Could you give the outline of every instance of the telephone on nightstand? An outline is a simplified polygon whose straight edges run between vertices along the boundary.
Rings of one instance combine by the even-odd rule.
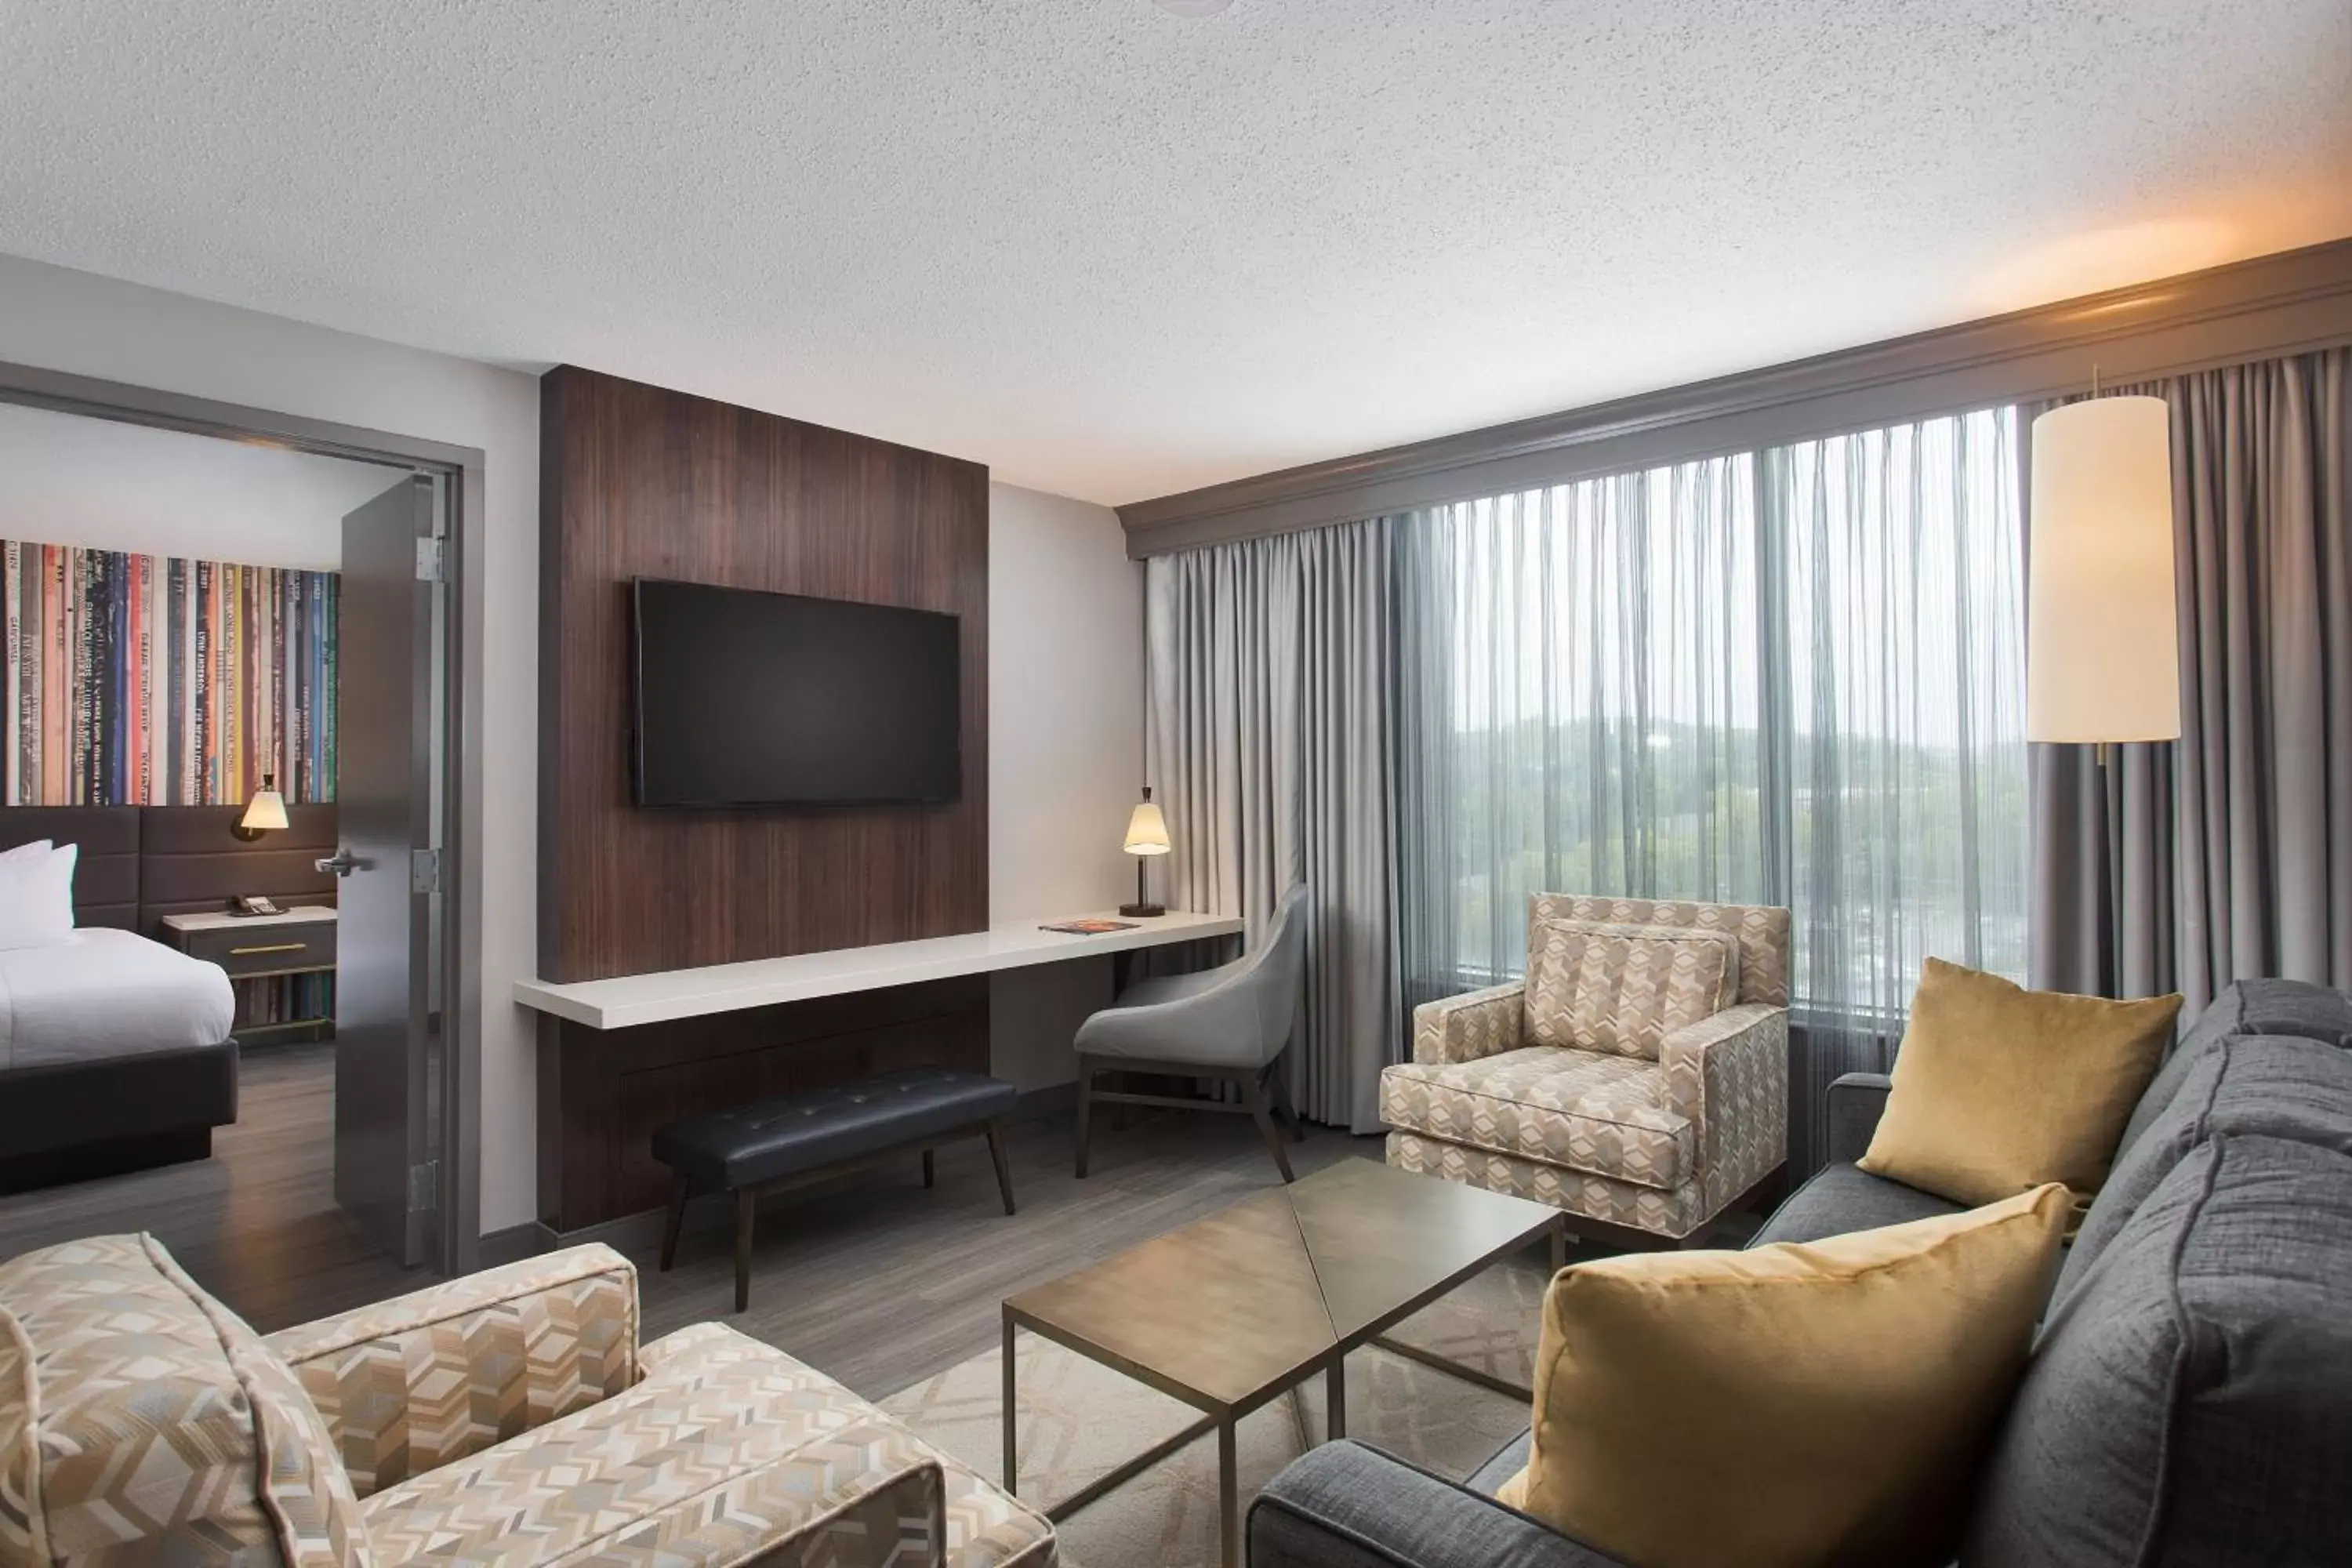
[[[230,900],[230,913],[239,916],[272,916],[281,912],[272,900],[265,896],[236,896]]]

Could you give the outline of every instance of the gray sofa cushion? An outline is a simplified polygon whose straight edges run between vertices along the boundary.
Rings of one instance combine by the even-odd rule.
[[[1852,1072],[1840,1075],[1828,1086],[1824,1097],[1827,1125],[1825,1157],[1828,1163],[1857,1163],[1866,1154],[1891,1093],[1892,1080],[1888,1074]]]
[[[2059,1277],[2053,1301],[2062,1302],[2138,1208],[2189,1152],[2214,1133],[2263,1134],[2314,1143],[2352,1155],[2352,1053],[2305,1037],[2246,1037],[2222,1039],[2200,1048],[2168,1103],[2116,1165],[2086,1215]]]
[[[1313,1450],[1278,1473],[1250,1506],[1247,1521],[1247,1556],[1251,1568],[1625,1568],[1619,1561],[1462,1486],[1361,1444],[1341,1439]]]
[[[1748,1245],[1754,1247],[1783,1242],[1801,1242],[1960,1212],[1964,1205],[1862,1171],[1850,1163],[1825,1166],[1778,1207]]]
[[[2028,1568],[2325,1563],[2352,1563],[2352,1518],[2343,1482],[2352,1472],[2352,1158],[2328,1148],[2280,1138],[2215,1133],[2177,1163],[2047,1321],[1991,1459],[1962,1562]]]
[[[2169,1104],[2201,1053],[2232,1036],[2294,1037],[2315,1040],[2352,1050],[2352,996],[2321,985],[2281,979],[2256,979],[2233,983],[2196,1020],[2174,1047],[2129,1118],[2118,1149],[2117,1163]]]
[[[1471,1489],[1493,1497],[1502,1486],[1528,1466],[1531,1456],[1532,1434],[1531,1428],[1506,1445],[1474,1471],[1465,1482]]]

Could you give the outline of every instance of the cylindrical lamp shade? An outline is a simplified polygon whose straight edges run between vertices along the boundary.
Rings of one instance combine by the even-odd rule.
[[[2173,740],[2181,734],[2168,409],[2158,397],[2115,396],[2077,402],[2045,412],[2032,423],[2027,667],[2026,738],[2036,742],[2095,743]]]
[[[1171,847],[1166,824],[1160,806],[1154,803],[1147,801],[1136,805],[1131,816],[1124,845],[1125,851],[1132,855],[1148,856],[1168,854]]]

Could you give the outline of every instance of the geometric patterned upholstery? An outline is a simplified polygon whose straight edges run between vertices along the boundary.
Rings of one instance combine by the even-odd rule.
[[[821,1373],[725,1327],[702,1324],[639,1349],[635,1269],[610,1248],[591,1245],[471,1277],[262,1340],[194,1287],[150,1237],[110,1237],[37,1253],[0,1268],[0,1568],[44,1563],[209,1568],[405,1568],[411,1562],[520,1568],[547,1563],[725,1568],[753,1563],[840,1568],[1051,1568],[1055,1539],[1047,1522]],[[372,1496],[359,1500],[338,1449],[367,1478]]]
[[[290,1374],[251,1330],[188,1279],[161,1246],[142,1235],[70,1241],[0,1264],[0,1563],[87,1565],[277,1563],[286,1568],[365,1568],[371,1561],[354,1496],[320,1418]]]
[[[1685,928],[1658,928],[1547,918],[1530,922],[1526,984],[1527,1037],[1531,1043],[1657,1059],[1664,1035],[1713,1015],[1737,999],[1740,950],[1728,932]]]
[[[673,1337],[636,1387],[493,1448],[382,1492],[362,1505],[371,1539],[386,1556],[405,1563],[427,1559],[457,1568],[513,1568],[611,1556],[617,1543],[652,1562],[735,1563],[761,1541],[792,1537],[808,1561],[833,1562],[849,1539],[877,1538],[875,1519],[885,1518],[908,1563],[1041,1565],[1051,1561],[1052,1531],[1040,1517],[939,1454],[831,1379],[723,1325],[701,1325]],[[582,1476],[598,1477],[593,1498],[583,1496]]]
[[[1530,899],[1530,924],[1557,919],[1638,926],[1660,926],[1723,931],[1732,936],[1740,949],[1737,1001],[1787,1006],[1791,916],[1787,908],[1623,899],[1560,893],[1537,893]]]
[[[1381,1075],[1381,1121],[1465,1145],[1666,1190],[1678,1186],[1694,1165],[1694,1130],[1689,1120],[1669,1109],[1666,1075],[1657,1063],[1633,1057],[1532,1045],[1466,1063],[1402,1064]]]
[[[1411,1061],[1383,1069],[1380,1102],[1391,1165],[1548,1203],[1575,1215],[1680,1240],[1694,1235],[1783,1162],[1786,1152],[1788,910],[1773,909],[1543,894],[1529,900],[1529,978],[1416,1007]]]
[[[637,1303],[634,1268],[605,1249],[576,1248],[469,1276],[268,1337],[268,1344],[293,1370],[331,1429],[357,1493],[362,1497],[493,1446],[627,1389],[636,1382]]]

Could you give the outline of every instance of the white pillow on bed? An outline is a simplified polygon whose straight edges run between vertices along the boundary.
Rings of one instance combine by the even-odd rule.
[[[72,940],[75,928],[72,891],[79,847],[69,844],[37,856],[13,851],[0,857],[0,951],[54,945]]]
[[[47,856],[54,851],[51,839],[40,838],[0,852],[0,866]]]

